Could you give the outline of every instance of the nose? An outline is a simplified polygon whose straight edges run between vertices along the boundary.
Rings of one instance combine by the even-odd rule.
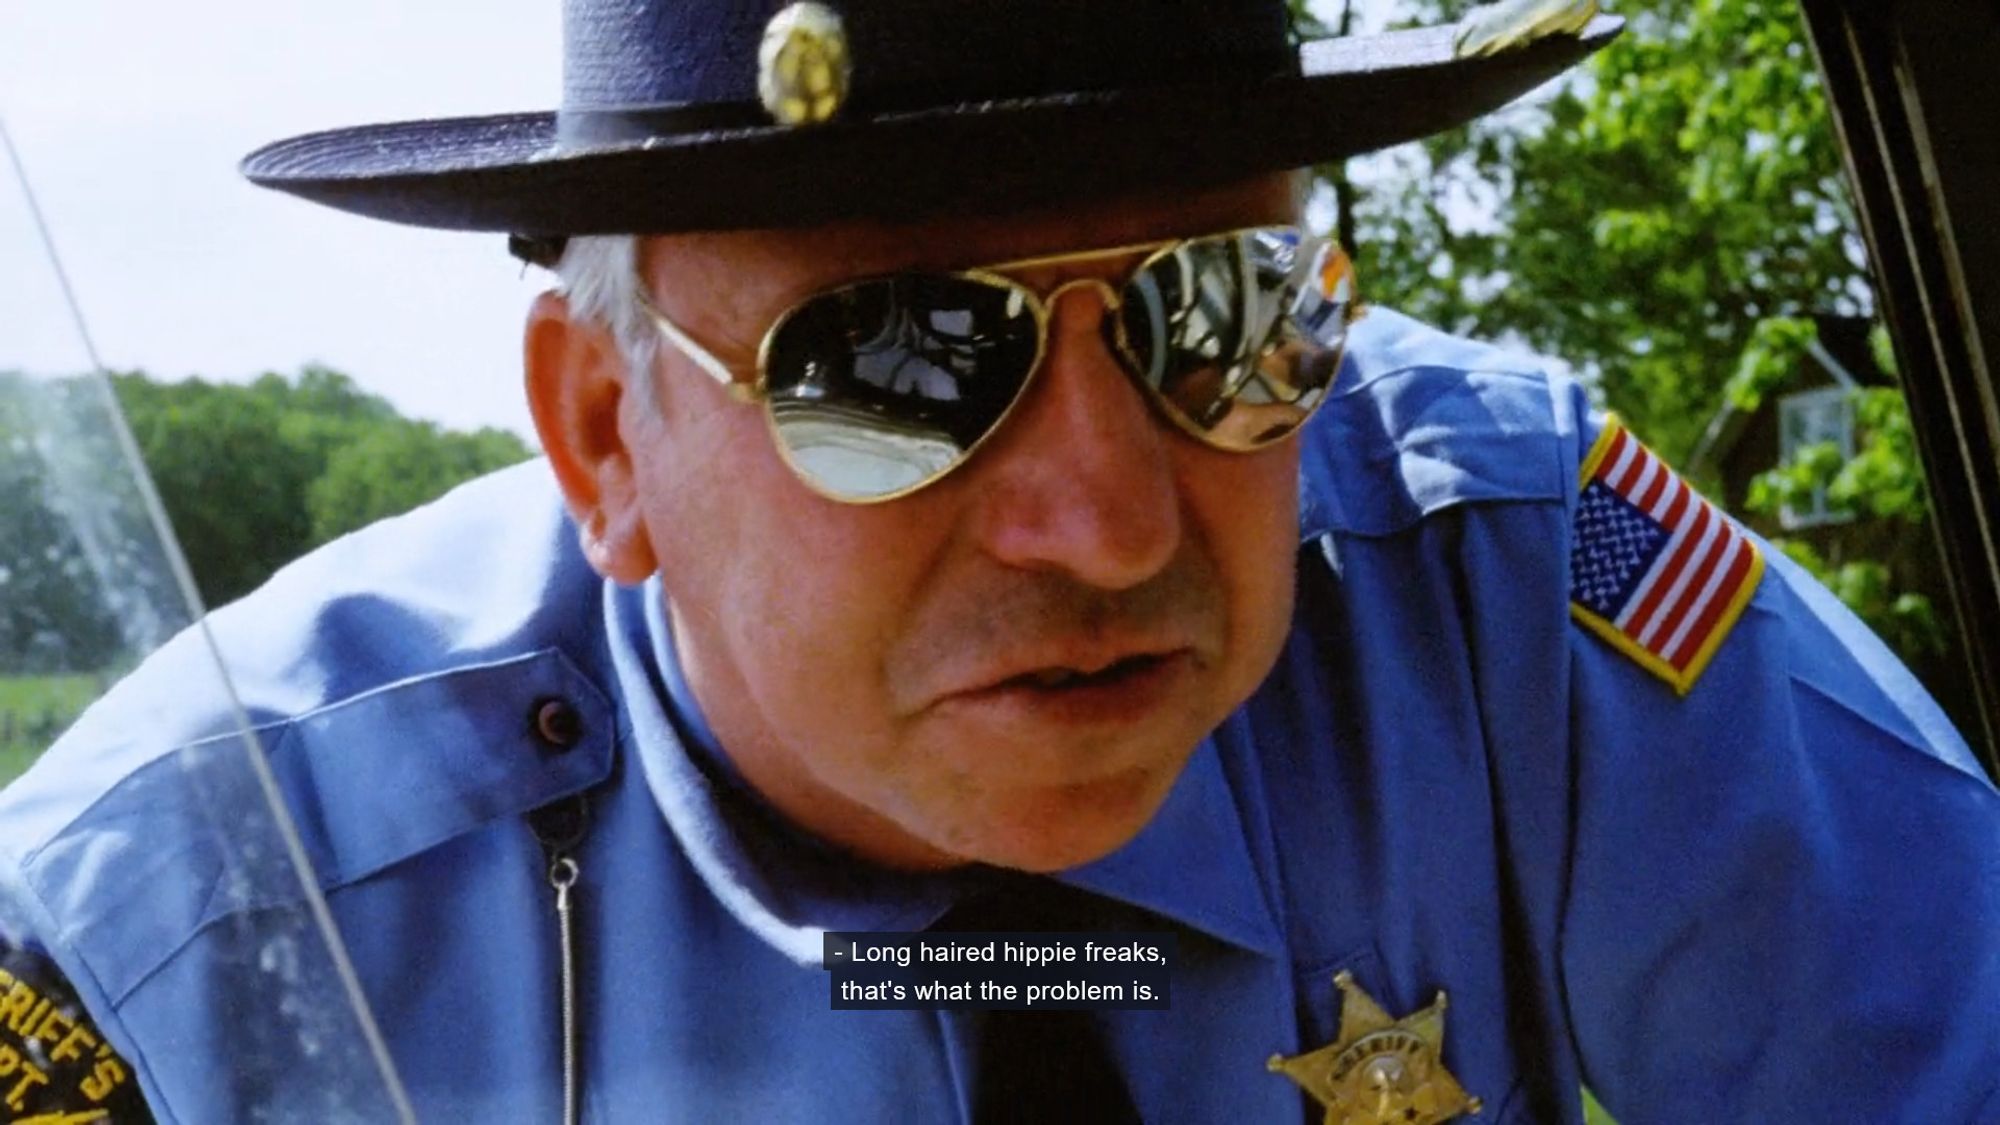
[[[1133,587],[1160,572],[1178,551],[1184,528],[1169,435],[1110,351],[1102,329],[1109,311],[1103,285],[1075,284],[1059,290],[1052,299],[1048,344],[1033,384],[986,452],[988,469],[977,483],[976,531],[988,555],[1009,566],[1063,573],[1080,582],[1111,591]]]

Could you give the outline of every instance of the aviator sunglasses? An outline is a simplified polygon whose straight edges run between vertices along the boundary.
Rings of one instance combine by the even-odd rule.
[[[641,290],[641,303],[664,336],[742,401],[762,403],[778,448],[794,472],[819,493],[845,503],[870,503],[901,497],[934,482],[967,460],[1021,402],[1046,351],[1051,309],[1071,287],[1096,288],[1105,299],[1105,342],[1154,408],[1180,430],[1214,449],[1245,453],[1269,446],[1296,431],[1324,399],[1340,364],[1354,296],[1351,266],[1336,244],[1287,226],[1271,226],[1142,245],[1060,254],[947,273],[910,272],[846,282],[803,298],[778,317],[761,339],[755,382],[746,382],[659,311]],[[1044,294],[1005,275],[1032,268],[1146,254],[1117,287],[1098,277],[1069,280]]]

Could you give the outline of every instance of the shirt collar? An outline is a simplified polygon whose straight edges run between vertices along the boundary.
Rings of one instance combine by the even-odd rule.
[[[1213,737],[1202,740],[1163,806],[1137,837],[1110,855],[1060,874],[1063,882],[1153,911],[1224,941],[1267,956],[1279,956],[1284,946],[1249,851],[1246,834]]]
[[[820,965],[825,931],[921,930],[939,919],[976,881],[961,873],[915,874],[882,869],[822,843],[788,823],[745,782],[713,735],[681,670],[657,577],[638,589],[605,584],[607,634],[642,773],[687,858],[726,910],[758,937],[802,965]],[[1146,909],[1230,943],[1273,956],[1283,947],[1257,877],[1236,805],[1212,740],[1203,740],[1162,808],[1134,840],[1109,856],[1056,875],[1064,883]]]

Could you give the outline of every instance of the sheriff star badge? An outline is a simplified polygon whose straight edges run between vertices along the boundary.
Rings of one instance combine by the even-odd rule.
[[[1435,1125],[1463,1114],[1478,1114],[1483,1106],[1478,1098],[1470,1096],[1441,1062],[1446,996],[1441,990],[1431,1005],[1400,1020],[1392,1019],[1373,998],[1355,984],[1352,975],[1344,970],[1333,978],[1342,995],[1341,1028],[1335,1042],[1298,1056],[1273,1055],[1267,1064],[1269,1070],[1286,1074],[1325,1107],[1324,1125]]]

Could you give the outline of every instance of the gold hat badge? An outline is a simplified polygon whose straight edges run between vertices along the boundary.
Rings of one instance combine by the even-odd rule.
[[[768,21],[760,44],[758,86],[761,102],[779,124],[791,126],[819,124],[836,115],[849,90],[851,67],[846,36],[839,15],[825,5],[805,0],[782,9]]]
[[[1340,1036],[1332,1043],[1298,1056],[1272,1055],[1267,1069],[1286,1074],[1327,1108],[1323,1125],[1370,1125],[1392,1122],[1402,1125],[1435,1125],[1462,1114],[1478,1114],[1483,1106],[1478,1098],[1469,1096],[1441,1060],[1446,995],[1440,990],[1431,1006],[1400,1020],[1393,1020],[1372,997],[1355,985],[1351,974],[1343,970],[1333,978],[1342,995]]]

